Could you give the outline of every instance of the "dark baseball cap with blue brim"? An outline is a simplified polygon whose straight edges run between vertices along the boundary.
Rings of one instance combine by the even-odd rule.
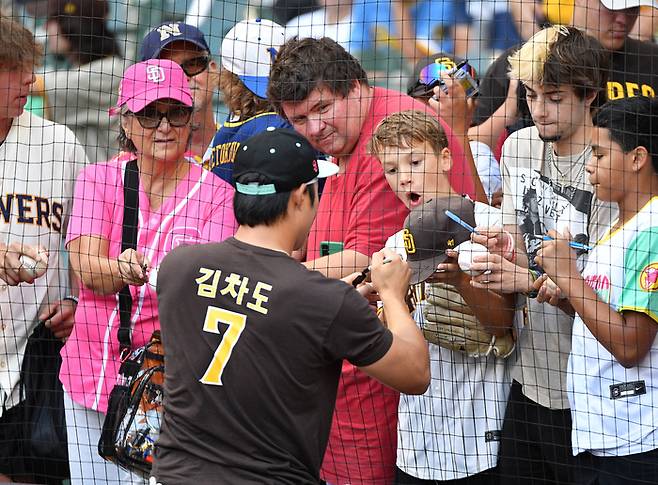
[[[141,47],[140,54],[141,61],[158,58],[165,47],[173,42],[182,41],[188,42],[196,46],[205,51],[211,52],[204,35],[198,28],[191,25],[180,22],[167,22],[156,27],[144,37]]]
[[[426,280],[436,271],[438,265],[442,263],[447,259],[446,250],[454,249],[463,242],[470,240],[471,232],[446,215],[447,209],[464,222],[472,227],[476,226],[474,211],[474,203],[468,198],[456,196],[440,197],[429,200],[423,204],[412,209],[404,223],[403,239],[409,267],[411,271],[411,284],[417,284]]]
[[[302,185],[312,184],[318,180],[338,173],[338,165],[318,158],[317,153],[305,138],[292,129],[269,127],[264,131],[251,137],[242,143],[235,158],[233,170],[233,179],[237,192],[247,195],[268,195],[279,193],[288,192]],[[244,183],[238,182],[242,176],[250,174],[259,175],[267,179],[268,183],[260,183],[256,182]]]

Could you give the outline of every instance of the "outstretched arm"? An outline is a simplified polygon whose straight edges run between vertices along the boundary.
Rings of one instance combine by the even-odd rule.
[[[386,312],[388,328],[393,335],[393,342],[387,353],[375,363],[360,368],[365,372],[388,386],[408,394],[422,394],[426,391],[430,381],[429,358],[428,346],[420,330],[409,313],[405,298],[409,285],[410,269],[393,250],[385,249],[374,254],[372,258],[372,284],[379,294]],[[391,259],[390,263],[382,264],[384,258]]]

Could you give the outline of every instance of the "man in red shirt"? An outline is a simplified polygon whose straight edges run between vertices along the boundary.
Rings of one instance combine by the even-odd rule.
[[[387,184],[381,165],[376,159],[366,153],[366,146],[379,122],[392,113],[410,109],[428,110],[425,105],[399,92],[369,86],[365,72],[356,59],[331,39],[299,39],[293,38],[283,45],[272,67],[267,94],[280,113],[318,150],[333,157],[339,168],[339,175],[328,179],[321,198],[316,220],[309,236],[305,265],[333,278],[340,278],[367,267],[372,254],[383,247],[387,239],[403,225],[407,210]],[[331,485],[388,483],[393,481],[396,455],[396,421],[398,394],[364,374],[348,363],[344,363],[331,433],[322,469],[322,477]],[[470,177],[477,172],[467,165],[461,145],[448,126],[440,120],[447,135],[454,162],[450,179],[455,191],[475,198],[475,186],[480,182]]]

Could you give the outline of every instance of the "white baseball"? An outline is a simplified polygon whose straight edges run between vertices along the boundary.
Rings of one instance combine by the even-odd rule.
[[[48,267],[47,260],[44,258],[40,258],[38,261],[24,254],[23,254],[18,258],[21,264],[21,268],[25,270],[30,273],[33,278],[38,278],[44,275]]]
[[[483,273],[480,271],[472,271],[471,268],[474,256],[480,256],[488,254],[488,249],[483,245],[469,241],[465,241],[456,247],[455,250],[459,252],[458,261],[460,269],[471,276],[477,276]]]

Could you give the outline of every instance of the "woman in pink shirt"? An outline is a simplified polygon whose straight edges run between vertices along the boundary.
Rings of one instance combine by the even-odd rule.
[[[67,234],[67,244],[71,265],[81,282],[75,327],[62,352],[63,362],[60,375],[66,394],[65,400],[72,484],[93,483],[144,483],[142,479],[124,471],[99,457],[97,447],[109,395],[114,385],[120,361],[120,349],[117,332],[120,323],[117,293],[128,284],[132,298],[132,347],[136,348],[145,344],[159,323],[154,277],[163,257],[176,246],[222,240],[232,235],[236,228],[232,208],[233,188],[216,176],[184,158],[191,136],[192,97],[184,71],[172,61],[155,59],[139,63],[127,69],[121,82],[117,106],[110,111],[121,116],[120,142],[124,151],[133,154],[89,166],[81,172],[76,184],[74,202]],[[121,251],[124,202],[124,173],[130,160],[136,160],[139,173],[137,248]]]

